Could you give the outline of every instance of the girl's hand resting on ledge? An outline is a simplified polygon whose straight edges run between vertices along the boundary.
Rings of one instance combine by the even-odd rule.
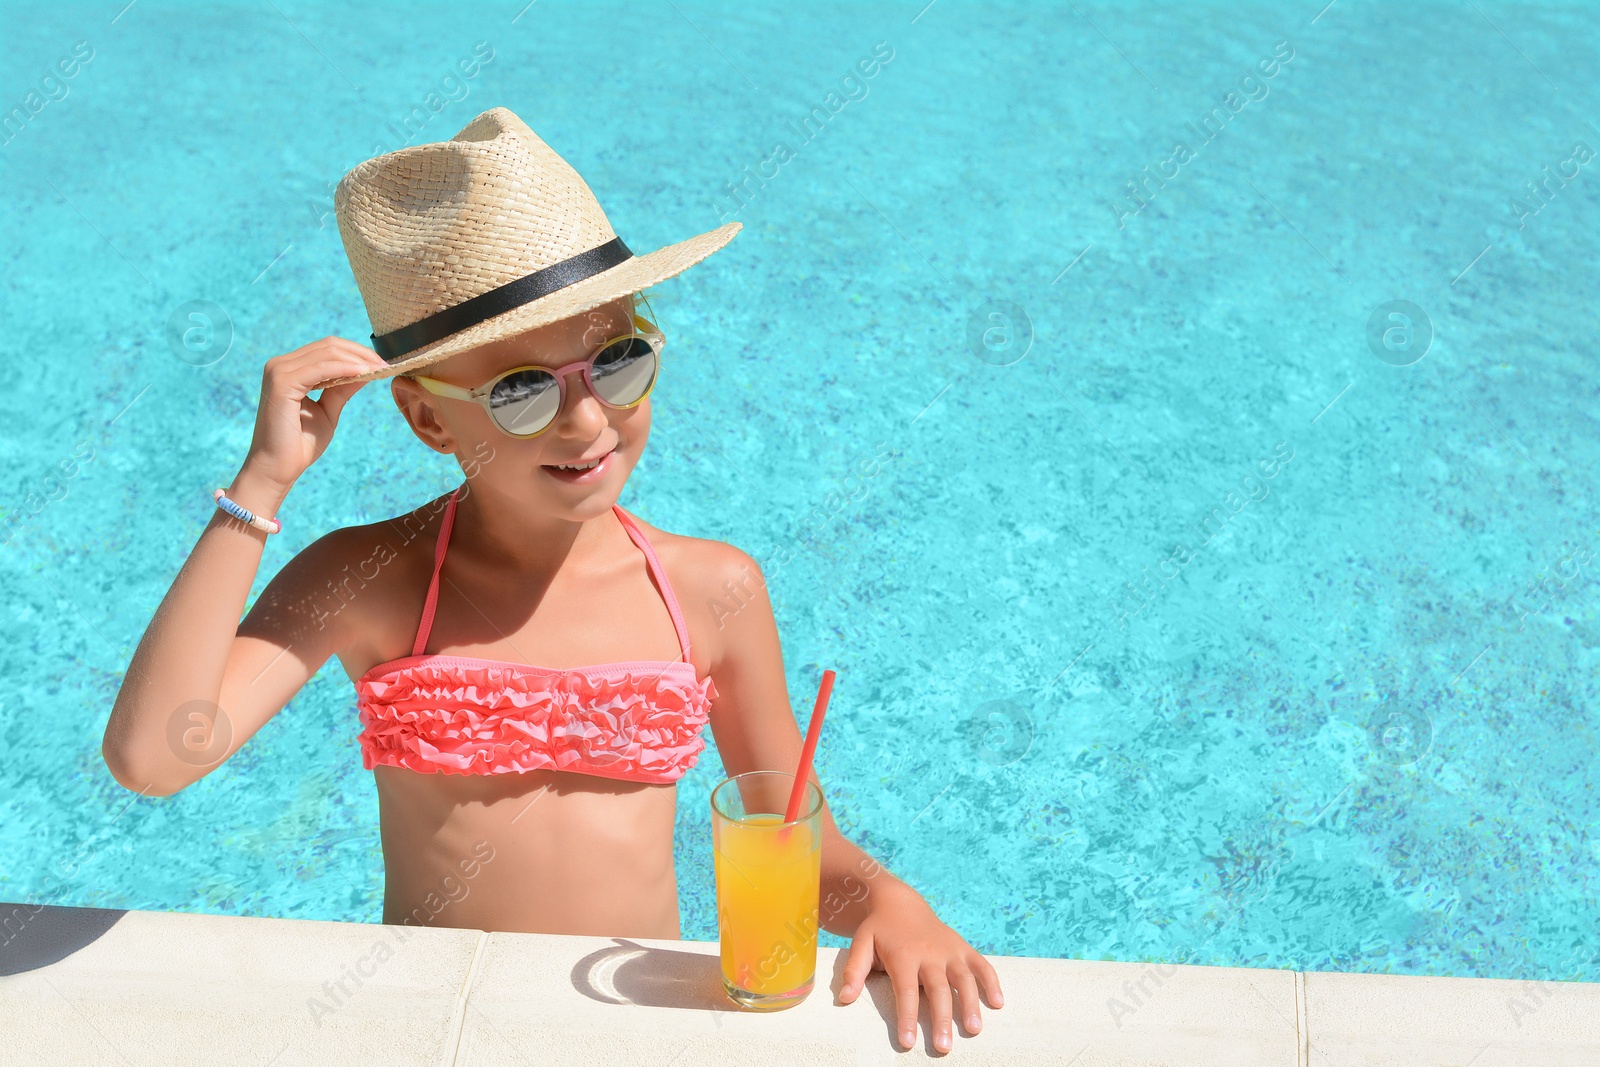
[[[914,1045],[920,1003],[919,987],[927,991],[934,1048],[943,1052],[952,1049],[952,987],[960,1001],[960,1014],[969,1036],[981,1029],[979,984],[991,1009],[1003,1004],[998,976],[991,964],[955,931],[942,922],[920,895],[842,834],[824,800],[821,816],[822,833],[818,928],[852,939],[843,972],[839,1003],[854,1003],[873,968],[887,971],[896,1000],[896,1033],[905,1049]],[[726,775],[798,766],[803,744],[787,689],[780,641],[761,565],[740,549],[717,542],[706,542],[711,558],[704,562],[702,584],[688,603],[716,604],[728,589],[742,591],[738,610],[715,616],[706,608],[700,625],[709,638],[709,671],[717,680],[718,695],[710,711],[710,722]],[[809,778],[821,789],[814,766]]]
[[[980,1031],[979,988],[992,1008],[1002,1008],[1003,998],[997,974],[991,964],[951,928],[942,922],[920,895],[907,888],[891,895],[875,890],[872,910],[857,928],[845,964],[839,1002],[849,1004],[857,998],[871,970],[883,970],[888,974],[896,1001],[897,1029],[901,1043],[908,1049],[914,1045],[919,1006],[919,986],[927,992],[935,1048],[944,1053],[952,1047],[952,987],[957,992],[963,1021],[969,1035]]]

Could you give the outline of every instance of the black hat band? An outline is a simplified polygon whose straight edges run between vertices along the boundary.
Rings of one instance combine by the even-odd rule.
[[[632,258],[632,254],[619,236],[606,243],[483,293],[380,336],[373,334],[371,338],[374,351],[387,362],[392,363],[415,350],[600,273]]]

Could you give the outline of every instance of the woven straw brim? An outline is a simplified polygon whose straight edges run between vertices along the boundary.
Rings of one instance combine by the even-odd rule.
[[[433,364],[454,354],[556,322],[636,292],[678,274],[725,246],[742,228],[741,222],[732,222],[714,230],[646,254],[632,257],[619,265],[423,347],[384,368],[322,382],[313,389],[386,378]]]

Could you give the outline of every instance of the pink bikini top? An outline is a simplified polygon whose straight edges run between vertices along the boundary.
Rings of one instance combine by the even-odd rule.
[[[460,487],[449,498],[437,538],[434,569],[411,655],[375,665],[356,682],[361,730],[359,741],[366,770],[380,764],[429,773],[491,774],[552,769],[648,783],[673,783],[695,764],[705,744],[701,734],[716,690],[710,676],[697,680],[684,621],[664,569],[644,533],[619,505],[612,509],[643,555],[672,619],[682,651],[681,660],[644,660],[562,669],[423,652],[434,615],[441,571]]]

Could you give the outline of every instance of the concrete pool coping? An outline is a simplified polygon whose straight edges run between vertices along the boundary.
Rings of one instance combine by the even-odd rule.
[[[893,1036],[893,998],[885,975],[876,972],[854,1005],[835,1005],[844,950],[819,949],[817,988],[801,1006],[771,1014],[736,1011],[722,993],[716,943],[452,930],[351,923],[0,904],[0,1029],[5,1063],[52,1064],[381,1064],[385,1065],[616,1064],[859,1065],[934,1058],[924,1006],[916,1048],[902,1052]],[[1214,1065],[1218,1067],[1575,1065],[1600,1063],[1600,984],[1393,976],[995,956],[1007,1004],[985,1012],[981,1035],[958,1033],[948,1058],[976,1064]]]

